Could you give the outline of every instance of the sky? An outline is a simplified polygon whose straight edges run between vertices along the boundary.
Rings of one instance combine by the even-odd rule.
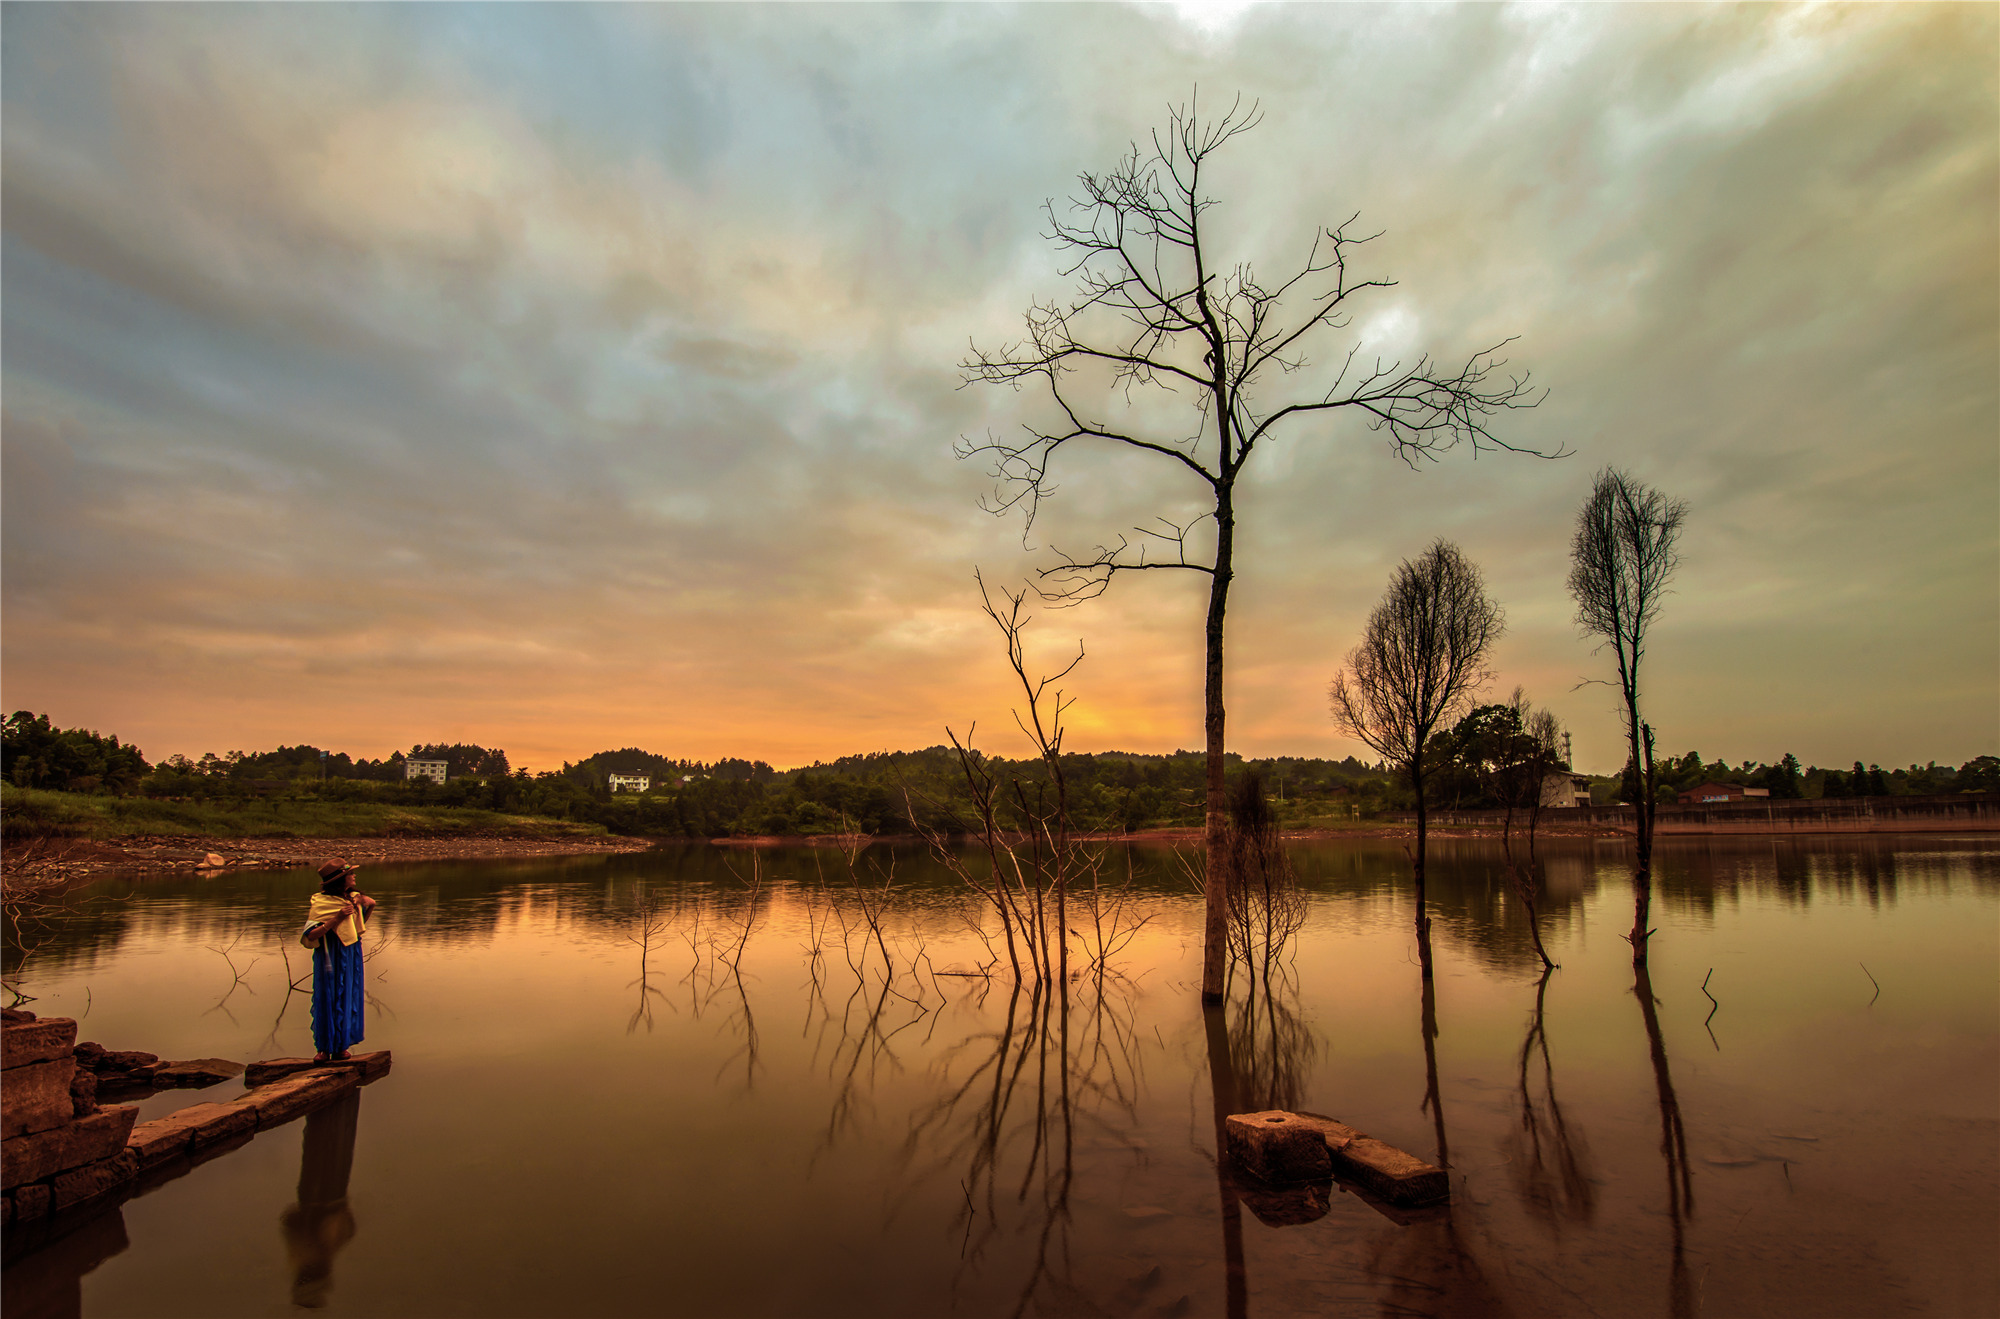
[[[372,757],[427,742],[479,742],[538,769],[614,747],[779,765],[940,743],[947,727],[1020,755],[1005,655],[973,580],[1018,588],[1051,558],[1200,507],[1186,474],[1145,454],[1068,450],[1034,529],[980,510],[991,479],[953,446],[1049,418],[1044,395],[963,383],[964,355],[1018,338],[1027,307],[1071,292],[1041,215],[1185,104],[1257,103],[1262,122],[1216,158],[1207,226],[1220,260],[1274,276],[1297,264],[1317,229],[1358,215],[1360,274],[1387,282],[1281,391],[1305,386],[1347,353],[1462,357],[1499,341],[1547,400],[1499,419],[1503,439],[1564,458],[1456,452],[1412,468],[1358,419],[1311,420],[1259,451],[1243,479],[1228,638],[1229,746],[1248,755],[1347,756],[1325,693],[1397,563],[1445,536],[1480,565],[1510,624],[1492,657],[1496,699],[1518,684],[1571,728],[1578,768],[1612,773],[1625,759],[1609,655],[1578,634],[1564,580],[1573,518],[1597,470],[1612,464],[1689,504],[1681,562],[1641,676],[1662,751],[1741,761],[1945,763],[2000,751],[2000,18],[1995,6],[870,5],[7,5],[0,9],[0,492],[0,703],[135,741],[149,757],[308,743]],[[1029,664],[1071,673],[1071,750],[1199,748],[1204,577],[1150,572],[1121,578],[1095,602],[1033,612]],[[1137,422],[1184,434],[1172,407],[1138,405]]]

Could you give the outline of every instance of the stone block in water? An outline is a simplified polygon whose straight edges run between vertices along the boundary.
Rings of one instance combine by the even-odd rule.
[[[1226,1117],[1225,1126],[1230,1156],[1236,1167],[1259,1181],[1278,1186],[1319,1180],[1330,1173],[1356,1185],[1386,1204],[1409,1207],[1446,1202],[1450,1196],[1447,1173],[1408,1153],[1359,1132],[1338,1120],[1314,1114],[1270,1110]]]

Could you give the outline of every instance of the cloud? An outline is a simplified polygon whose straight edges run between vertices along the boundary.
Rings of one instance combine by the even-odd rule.
[[[1507,433],[1568,460],[1459,455],[1414,472],[1354,423],[1304,425],[1263,452],[1247,482],[1231,628],[1231,740],[1250,752],[1346,753],[1324,713],[1323,688],[1397,560],[1448,534],[1484,564],[1514,623],[1501,668],[1572,719],[1584,763],[1609,769],[1621,755],[1561,592],[1569,519],[1596,466],[1617,462],[1693,503],[1684,569],[1653,655],[1655,723],[1713,756],[1955,760],[1986,751],[2000,719],[2000,535],[1996,534],[2000,208],[1992,13],[1972,8],[1793,9],[1250,7],[1207,36],[1160,7],[246,8],[10,8],[4,52],[5,663],[9,701],[134,737],[152,754],[311,739],[369,754],[436,737],[480,739],[544,765],[613,744],[788,761],[938,740],[944,722],[1005,726],[1006,676],[974,606],[971,567],[1013,581],[1043,560],[974,506],[984,474],[949,457],[956,437],[1011,429],[1041,404],[1033,394],[959,388],[965,345],[1018,335],[1020,310],[1067,287],[1036,212],[1199,87],[1262,101],[1264,120],[1216,173],[1218,259],[1281,269],[1322,225],[1360,212],[1367,272],[1398,280],[1356,320],[1367,350],[1466,353],[1499,341],[1553,393]],[[1163,750],[1199,742],[1199,581],[1138,581],[1036,624],[1054,654],[1083,638],[1079,744]],[[1198,513],[1199,490],[1154,464],[1079,454],[1031,541],[1084,549],[1154,516]],[[1179,434],[1174,404],[1141,418]]]

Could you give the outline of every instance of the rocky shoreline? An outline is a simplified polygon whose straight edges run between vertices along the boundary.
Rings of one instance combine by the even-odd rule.
[[[469,834],[445,835],[387,835],[349,838],[294,837],[282,838],[228,838],[208,836],[135,836],[118,840],[42,839],[8,847],[4,859],[5,878],[32,882],[62,880],[116,871],[190,871],[209,874],[231,869],[265,869],[312,865],[337,855],[356,865],[445,860],[500,859],[643,852],[655,845],[652,839],[614,836],[531,837]]]

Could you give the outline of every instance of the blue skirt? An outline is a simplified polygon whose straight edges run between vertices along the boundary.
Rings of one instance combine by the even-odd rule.
[[[316,1051],[337,1055],[362,1041],[365,1023],[364,968],[361,943],[344,944],[331,932],[313,949],[312,1032]]]

